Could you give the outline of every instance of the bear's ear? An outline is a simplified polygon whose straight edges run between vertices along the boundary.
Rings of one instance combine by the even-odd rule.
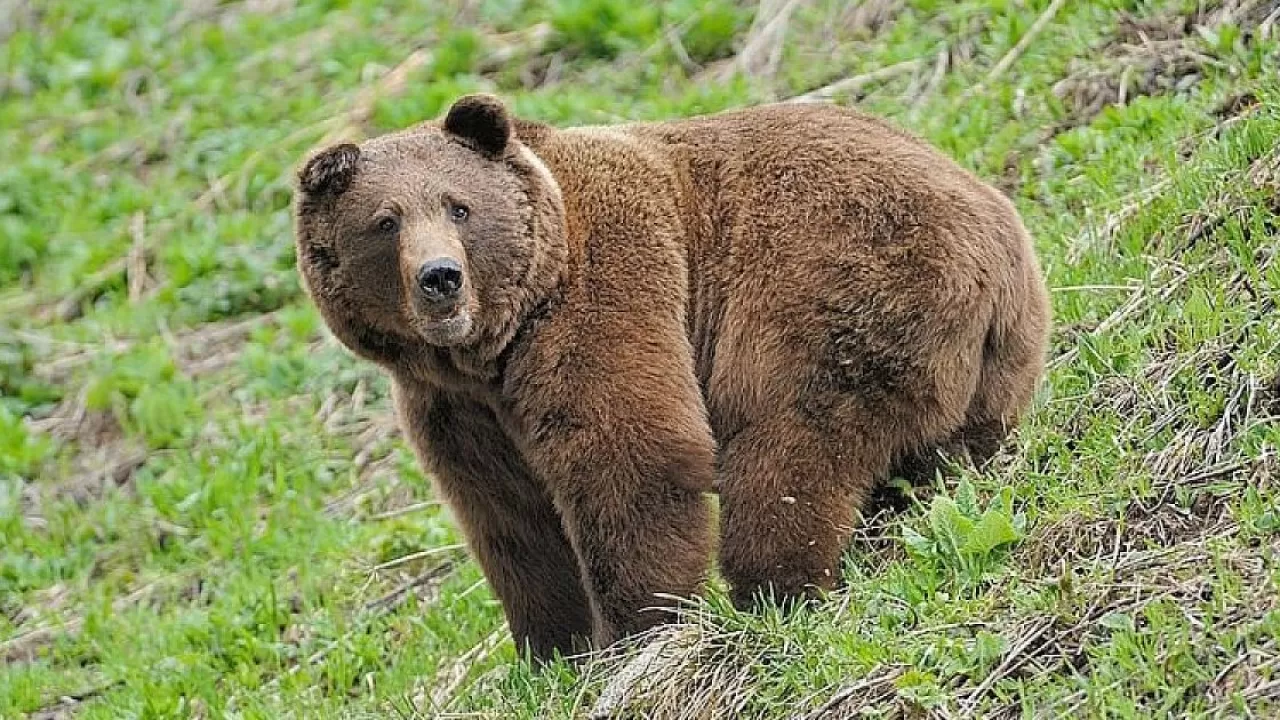
[[[499,157],[505,152],[512,136],[512,122],[504,104],[496,97],[485,94],[474,94],[461,97],[450,107],[443,124],[444,130],[462,139],[485,155],[494,158]]]
[[[350,143],[343,143],[322,150],[310,158],[298,174],[299,185],[303,192],[312,196],[326,195],[339,195],[346,190],[355,174],[361,154],[359,147]]]

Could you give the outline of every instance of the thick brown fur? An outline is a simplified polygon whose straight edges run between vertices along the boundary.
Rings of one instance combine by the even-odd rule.
[[[672,122],[560,130],[512,117],[493,96],[460,98],[444,119],[365,142],[321,150],[300,170],[297,230],[299,269],[328,326],[347,347],[390,372],[402,427],[451,508],[503,606],[515,637],[538,658],[617,640],[664,620],[657,608],[699,591],[714,545],[708,492],[720,493],[719,562],[736,604],[749,606],[765,594],[796,600],[834,587],[857,513],[893,470],[925,467],[936,448],[989,457],[1026,410],[1043,369],[1049,320],[1047,295],[1033,247],[1013,207],[1002,195],[917,139],[856,111],[823,105],[773,105]],[[440,257],[462,267],[462,291],[443,310],[423,295],[415,274]]]

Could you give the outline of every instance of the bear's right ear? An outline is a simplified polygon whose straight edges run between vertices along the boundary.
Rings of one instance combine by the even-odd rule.
[[[298,183],[303,192],[311,196],[328,195],[339,195],[346,190],[355,174],[361,154],[359,147],[350,143],[342,143],[320,151],[313,156],[298,173]]]
[[[502,101],[489,94],[472,94],[460,98],[450,108],[443,123],[443,130],[460,138],[484,154],[492,158],[500,157],[505,151],[512,138],[512,122]]]

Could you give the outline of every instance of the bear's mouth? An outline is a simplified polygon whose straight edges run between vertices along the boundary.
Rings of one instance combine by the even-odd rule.
[[[447,317],[439,318],[420,317],[415,318],[413,324],[414,328],[428,344],[441,347],[462,344],[470,335],[474,324],[470,310],[463,306]]]

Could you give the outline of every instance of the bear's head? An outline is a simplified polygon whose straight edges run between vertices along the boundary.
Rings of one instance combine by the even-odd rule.
[[[484,94],[459,98],[442,119],[356,144],[344,143],[319,150],[304,163],[297,177],[296,236],[298,266],[307,290],[336,336],[355,353],[385,365],[409,362],[425,348],[498,349],[512,338],[521,321],[559,282],[565,261],[564,210],[558,185],[546,166],[515,136],[513,120],[499,99]]]

